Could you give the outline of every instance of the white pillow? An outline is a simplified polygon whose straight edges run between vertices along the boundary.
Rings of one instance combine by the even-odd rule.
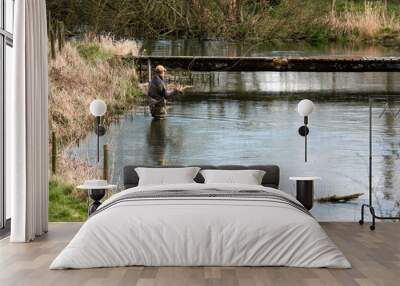
[[[195,183],[194,179],[198,173],[200,169],[199,167],[170,168],[154,168],[137,167],[135,170],[139,177],[138,186],[155,185],[176,184]]]
[[[207,169],[200,172],[204,178],[206,184],[215,183],[223,183],[257,185],[261,185],[264,176],[266,172],[261,170],[221,170]]]

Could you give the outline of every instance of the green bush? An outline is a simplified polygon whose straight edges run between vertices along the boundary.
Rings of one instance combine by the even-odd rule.
[[[308,42],[313,46],[320,46],[327,45],[329,42],[329,32],[325,29],[322,27],[316,27],[318,28],[308,30],[307,33],[307,42]]]
[[[77,49],[80,56],[87,61],[91,62],[95,62],[99,61],[104,62],[110,60],[113,56],[112,54],[101,47],[100,44],[96,43],[80,43],[82,44],[78,44]]]
[[[72,195],[73,187],[69,184],[57,181],[58,180],[51,180],[49,183],[49,221],[85,221],[87,218],[87,204],[86,200],[80,200],[76,198]]]

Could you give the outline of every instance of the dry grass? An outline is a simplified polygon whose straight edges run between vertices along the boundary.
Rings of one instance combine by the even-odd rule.
[[[346,36],[353,40],[360,39],[358,38],[370,39],[377,38],[385,30],[400,32],[400,16],[394,13],[388,13],[383,3],[379,2],[366,2],[364,9],[360,10],[353,7],[338,15],[330,15],[328,22],[332,31],[339,36]]]
[[[131,108],[135,102],[135,96],[139,94],[139,90],[137,87],[137,76],[134,67],[128,67],[117,61],[112,58],[104,60],[104,59],[89,62],[81,57],[78,51],[78,45],[91,45],[94,43],[79,43],[79,44],[68,42],[61,53],[57,55],[56,59],[49,62],[50,95],[49,100],[49,114],[51,130],[56,132],[58,140],[63,146],[79,140],[85,136],[88,130],[92,128],[94,119],[89,112],[89,105],[92,100],[96,98],[101,98],[107,103],[108,109],[106,116],[107,122],[116,114],[120,114],[125,110]],[[111,54],[117,53],[138,51],[136,46],[126,42],[113,44],[109,38],[104,38],[100,42],[95,44]]]
[[[72,159],[68,158],[64,152],[59,159],[58,165],[59,175],[52,179],[59,182],[67,182],[71,185],[75,187],[81,184],[89,178],[97,178],[98,176],[97,174],[98,172],[95,166],[89,165],[86,161],[82,160]],[[82,200],[87,197],[86,193],[78,190],[74,188],[71,194],[74,197]]]
[[[114,55],[124,56],[125,55],[130,55],[128,54],[135,56],[139,55],[140,47],[140,45],[136,42],[132,40],[124,40],[116,41],[110,36],[104,36],[100,38],[100,43],[103,48],[108,51]]]
[[[138,87],[138,82],[135,68],[124,64],[117,56],[129,54],[137,55],[139,47],[134,41],[114,41],[109,37],[103,37],[99,40],[92,41],[87,37],[81,42],[67,42],[61,53],[58,53],[55,60],[49,59],[49,78],[50,82],[49,109],[50,129],[56,133],[59,150],[58,171],[57,180],[67,182],[75,186],[88,178],[96,177],[96,168],[89,165],[84,161],[68,159],[63,151],[86,136],[94,125],[94,118],[89,111],[90,102],[96,98],[101,98],[106,102],[108,110],[104,119],[108,124],[119,115],[133,108],[139,100],[141,92]],[[79,193],[73,194],[79,197]]]

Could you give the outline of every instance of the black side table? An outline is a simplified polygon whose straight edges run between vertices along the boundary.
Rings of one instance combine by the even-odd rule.
[[[313,205],[314,195],[314,181],[321,179],[318,177],[291,177],[288,179],[295,181],[296,181],[296,199],[303,204],[304,207],[309,210],[312,209]]]
[[[89,217],[93,212],[95,212],[97,209],[101,204],[101,200],[105,195],[106,190],[104,189],[88,189],[88,193],[89,197],[93,200],[92,204],[91,204],[88,209],[88,213]]]
[[[76,188],[78,189],[87,190],[88,194],[88,195],[93,201],[91,205],[89,206],[88,211],[88,216],[89,216],[94,212],[98,209],[97,208],[101,205],[101,200],[104,196],[107,189],[114,189],[118,186],[114,185],[110,185],[99,187],[83,185],[81,185]]]

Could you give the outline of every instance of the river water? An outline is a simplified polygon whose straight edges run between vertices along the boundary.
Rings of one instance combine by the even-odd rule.
[[[315,197],[365,193],[361,198],[353,202],[336,204],[315,204],[312,213],[321,221],[352,221],[360,219],[360,205],[368,200],[368,94],[383,95],[400,93],[400,73],[285,73],[273,72],[235,73],[222,72],[211,74],[193,74],[193,87],[187,95],[172,102],[169,108],[169,116],[164,121],[153,120],[146,108],[140,107],[110,126],[101,141],[110,145],[112,181],[122,185],[122,167],[128,164],[163,165],[183,164],[278,164],[281,169],[281,190],[295,194],[295,183],[289,180],[289,176],[317,176],[323,178],[315,184]],[[400,118],[397,118],[400,102],[383,100],[375,102],[373,110],[373,187],[373,201],[378,213],[384,215],[397,215],[400,211],[399,171],[400,141]],[[161,55],[244,55],[249,56],[292,55],[334,55],[391,56],[400,55],[399,51],[373,47],[363,48],[347,47],[313,48],[305,46],[250,46],[220,42],[171,41],[145,42],[142,53]],[[315,109],[309,118],[310,134],[308,144],[309,161],[304,163],[304,138],[298,135],[297,130],[303,120],[296,112],[297,102],[303,98],[311,98],[315,104]],[[94,163],[97,137],[91,133],[80,145],[68,150],[70,156]]]

